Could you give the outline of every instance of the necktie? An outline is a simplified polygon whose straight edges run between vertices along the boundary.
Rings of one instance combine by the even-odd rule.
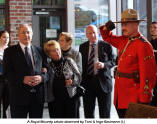
[[[25,57],[28,65],[31,72],[31,75],[35,74],[34,73],[32,62],[30,54],[28,51],[28,47],[25,47]]]
[[[95,48],[96,44],[92,44],[91,47],[92,48],[90,54],[89,60],[88,61],[88,65],[87,74],[90,75],[94,75],[94,64],[95,52]]]

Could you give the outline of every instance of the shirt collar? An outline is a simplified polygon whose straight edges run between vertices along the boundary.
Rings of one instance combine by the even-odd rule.
[[[25,47],[28,47],[29,50],[31,48],[31,44],[28,44],[27,46],[23,44],[20,42],[19,43],[23,51],[25,51]]]
[[[91,43],[89,40],[89,45],[91,46],[93,44],[97,45],[98,43],[98,41],[94,42],[96,43]]]

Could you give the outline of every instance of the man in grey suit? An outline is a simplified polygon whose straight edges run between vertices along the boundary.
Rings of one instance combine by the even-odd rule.
[[[32,36],[33,34],[31,26],[27,24],[23,24],[19,27],[18,34],[19,42],[18,44],[8,48],[4,51],[3,66],[4,75],[8,81],[9,82],[10,94],[10,101],[11,117],[14,118],[27,118],[28,114],[30,118],[42,118],[43,111],[44,97],[44,82],[47,81],[47,74],[42,72],[42,69],[44,65],[44,54],[41,49],[31,44],[32,40]]]
[[[81,86],[82,85],[86,88],[86,92],[83,98],[84,109],[85,117],[88,118],[94,118],[95,102],[97,97],[98,101],[99,109],[99,114],[100,118],[110,118],[111,98],[112,85],[111,70],[110,70],[114,65],[113,52],[111,46],[107,43],[98,40],[98,34],[99,34],[97,29],[96,26],[92,25],[89,25],[86,29],[86,36],[88,39],[88,41],[81,44],[79,50],[81,52],[82,56],[82,65],[83,69],[82,80]]]

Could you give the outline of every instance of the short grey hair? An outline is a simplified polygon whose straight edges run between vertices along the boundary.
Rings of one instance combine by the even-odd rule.
[[[28,27],[30,30],[33,36],[33,32],[32,27],[30,24],[20,24],[19,28],[18,29],[18,33],[19,35],[19,31],[20,31],[22,27]]]

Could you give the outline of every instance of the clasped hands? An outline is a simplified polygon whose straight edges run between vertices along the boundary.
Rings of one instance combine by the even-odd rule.
[[[37,75],[33,76],[25,76],[24,78],[24,82],[23,80],[24,84],[26,84],[30,86],[35,86],[41,83],[42,81],[42,77],[40,75]]]

